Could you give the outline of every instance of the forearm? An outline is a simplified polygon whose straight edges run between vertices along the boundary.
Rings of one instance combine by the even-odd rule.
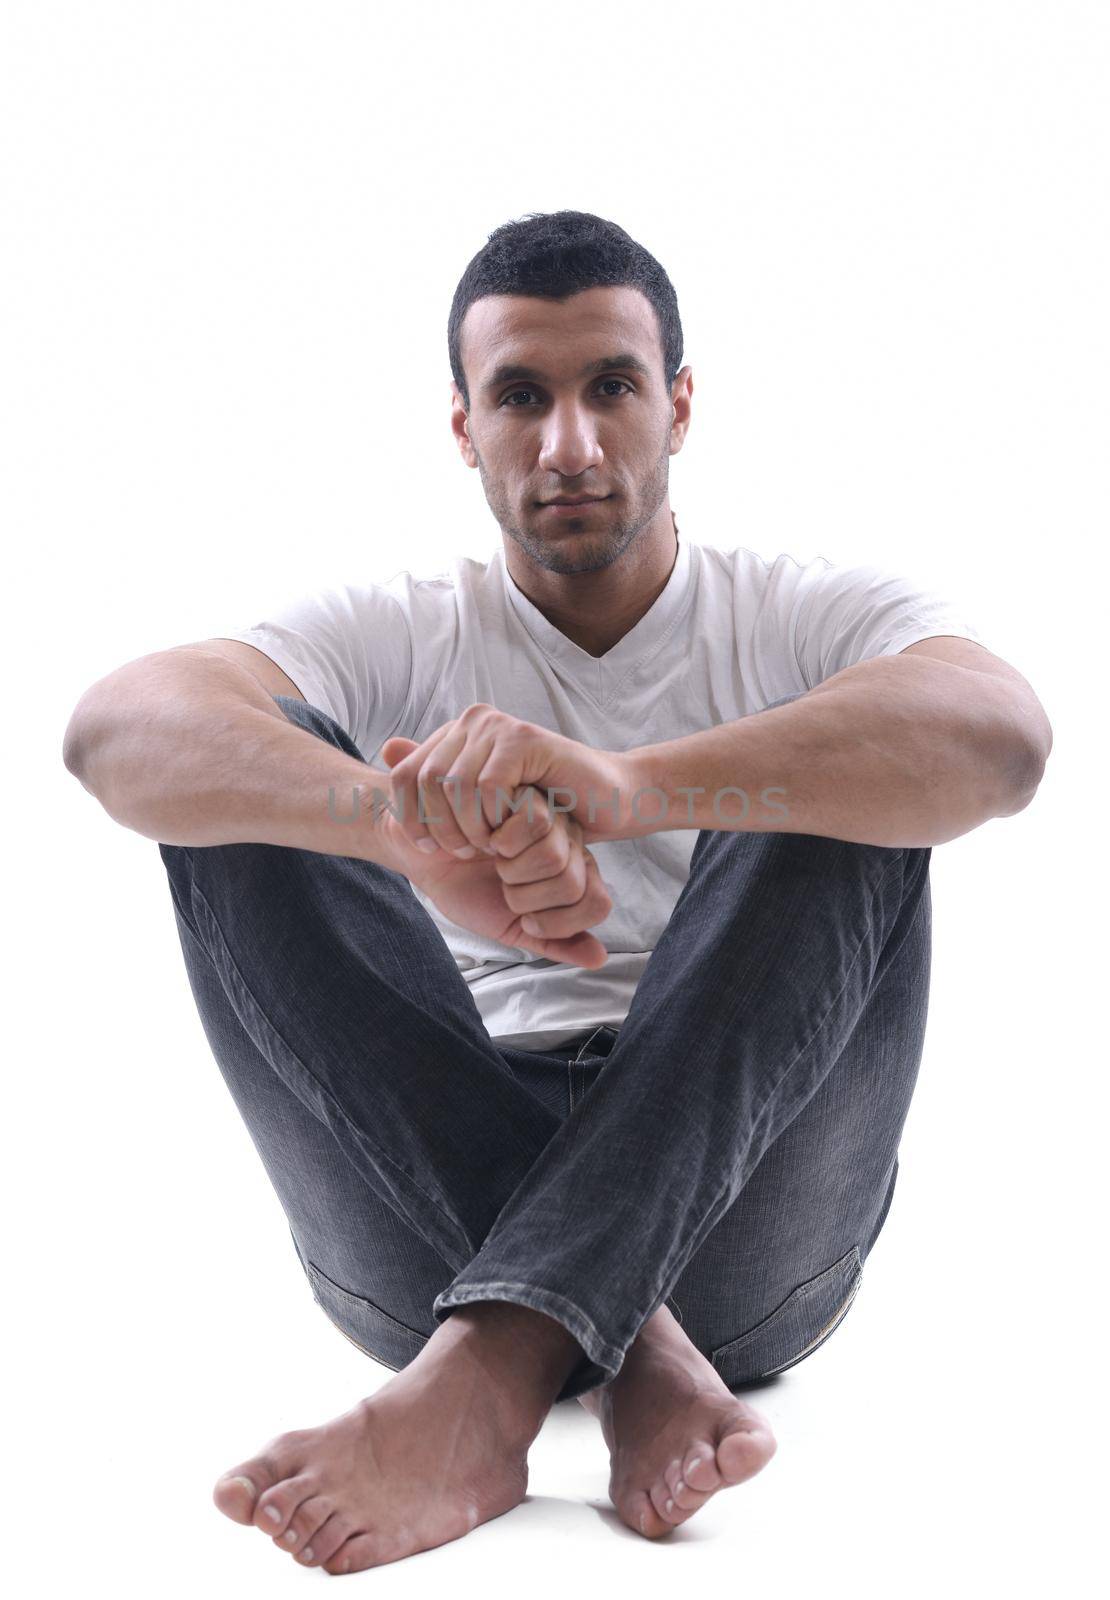
[[[647,819],[655,807],[666,820],[627,828],[626,837],[672,828],[801,833],[893,847],[928,847],[959,837],[993,817],[1013,814],[1030,800],[1038,781],[1015,706],[1013,685],[1005,680],[924,657],[883,657],[844,670],[793,702],[683,738],[630,751],[633,785],[661,788],[668,801],[646,793],[638,807]]]
[[[288,720],[265,688],[248,671],[225,659],[196,649],[160,652],[127,664],[92,686],[80,700],[67,727],[63,756],[67,766],[117,822],[149,838],[168,844],[201,846],[246,842],[268,843],[367,859],[399,871],[389,831],[381,825],[380,807],[371,806],[371,789],[390,793],[390,774],[370,767]]]

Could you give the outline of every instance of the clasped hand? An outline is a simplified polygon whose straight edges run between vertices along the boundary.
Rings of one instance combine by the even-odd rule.
[[[399,736],[387,740],[380,752],[391,772],[394,815],[389,821],[405,858],[404,872],[450,920],[503,943],[583,967],[597,968],[608,958],[604,945],[585,930],[605,920],[613,905],[587,841],[619,836],[629,776],[626,757],[596,750],[483,704],[474,704],[419,743]]]

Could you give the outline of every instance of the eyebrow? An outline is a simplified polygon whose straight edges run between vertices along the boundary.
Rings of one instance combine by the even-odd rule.
[[[617,368],[632,371],[645,378],[651,378],[651,369],[633,352],[619,352],[590,363],[580,371],[577,377],[581,378]],[[504,364],[497,367],[483,386],[484,391],[489,392],[508,382],[522,380],[537,382],[545,382],[545,375],[537,370],[520,364]]]

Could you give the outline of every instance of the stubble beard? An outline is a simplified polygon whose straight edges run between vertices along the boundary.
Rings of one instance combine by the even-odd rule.
[[[534,564],[552,572],[569,575],[600,570],[612,564],[649,524],[663,502],[669,488],[669,432],[651,478],[640,490],[638,508],[626,517],[607,521],[606,525],[566,540],[546,539],[517,522],[502,485],[488,476],[480,454],[475,450],[480,475],[488,504],[502,530]],[[609,519],[612,512],[598,514]]]

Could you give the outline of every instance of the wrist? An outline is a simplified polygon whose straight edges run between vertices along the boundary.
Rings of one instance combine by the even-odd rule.
[[[428,859],[415,849],[400,826],[390,771],[371,767],[359,786],[359,804],[357,837],[360,857],[411,878],[419,863]]]
[[[586,844],[633,839],[658,831],[668,826],[661,796],[657,791],[659,782],[652,747],[646,746],[624,751],[606,751],[604,759],[610,769],[596,796],[591,790],[591,801],[594,811],[591,820],[588,806],[579,808]]]
[[[626,781],[622,790],[623,838],[638,838],[675,827],[673,798],[665,783],[656,745],[644,745],[624,752],[622,758]]]

